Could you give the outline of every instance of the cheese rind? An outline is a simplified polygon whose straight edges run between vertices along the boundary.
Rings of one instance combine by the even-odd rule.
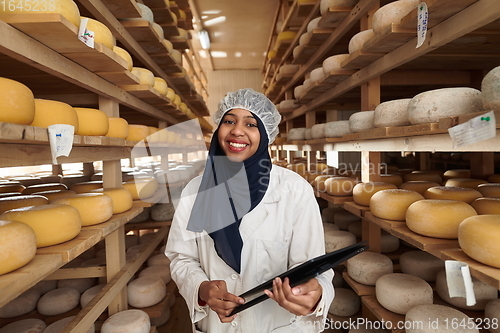
[[[101,193],[82,193],[56,199],[51,203],[55,204],[68,205],[75,207],[79,212],[81,219],[81,226],[88,226],[102,223],[110,219],[113,214],[113,202],[110,197]]]
[[[351,38],[348,45],[348,50],[349,54],[351,54],[363,48],[364,43],[366,42],[375,36],[373,29],[368,29],[358,33]]]
[[[18,196],[14,196],[10,197],[0,198],[0,214],[10,210],[25,207],[31,206],[44,205],[49,203],[48,199],[42,196],[38,195],[20,195]]]
[[[78,107],[73,109],[77,112],[78,120],[78,130],[74,133],[78,135],[91,136],[103,136],[107,134],[109,129],[109,123],[108,116],[102,111],[98,109],[88,108],[80,108]]]
[[[102,193],[105,195],[109,196],[112,200],[113,214],[118,214],[127,211],[132,208],[133,202],[132,196],[130,192],[126,189],[122,188],[107,188],[105,189],[101,188],[99,189],[91,190],[90,193]]]
[[[0,90],[2,93],[0,96],[0,122],[12,123],[24,125],[28,125],[31,124],[35,116],[35,102],[33,93],[28,87],[21,83],[10,79],[0,77]],[[2,9],[0,5],[0,13]]]
[[[325,180],[326,192],[331,195],[336,196],[348,196],[352,195],[353,189],[356,184],[357,184],[357,180],[353,178],[345,177],[332,177]]]
[[[70,0],[54,0],[49,4],[43,5],[41,2],[38,6],[36,2],[31,4],[33,7],[28,7],[28,3],[23,4],[15,6],[11,6],[5,5],[0,6],[0,14],[26,14],[49,13],[56,13],[60,14],[78,28],[79,28],[80,24],[80,13],[78,7],[74,1]],[[27,10],[28,8],[32,8],[34,10]]]
[[[423,195],[427,189],[431,187],[440,186],[438,183],[430,181],[420,180],[416,180],[414,181],[407,181],[399,186],[400,189],[403,189],[415,191]]]
[[[400,99],[396,100],[393,100],[381,103],[375,108],[374,113],[374,127],[385,127],[404,126],[411,125],[409,118],[408,110],[408,106],[411,99]]]
[[[42,99],[35,99],[35,117],[30,125],[39,127],[46,128],[51,125],[58,124],[63,124],[72,125],[74,128],[74,133],[78,132],[78,117],[76,111],[68,104],[62,102]]]
[[[405,331],[407,333],[423,333],[428,332],[451,333],[457,332],[457,327],[452,327],[449,322],[460,323],[473,323],[474,319],[470,317],[458,310],[447,306],[436,304],[429,304],[425,305],[418,305],[410,309],[405,316],[405,323],[414,323],[408,326]],[[465,325],[459,329],[461,333],[480,333],[475,324],[469,326]],[[428,326],[433,327],[430,331]]]
[[[425,197],[417,192],[403,189],[389,189],[383,190],[374,193],[370,199],[370,212],[377,217],[388,220],[403,221],[405,220],[406,211],[410,205],[419,200],[423,200]]]
[[[373,128],[374,128],[374,111],[360,111],[362,112],[357,112],[352,114],[349,118],[349,127],[351,132],[356,133]]]
[[[126,139],[128,141],[145,141],[150,134],[150,130],[147,126],[134,124],[129,124],[128,127],[128,135]]]
[[[159,186],[158,181],[154,178],[148,178],[143,179],[139,179],[129,182],[125,182],[121,185],[131,193],[133,200],[143,200],[151,197],[158,190]]]
[[[132,70],[133,66],[133,61],[131,55],[124,49],[120,47],[116,46],[114,46],[113,49],[114,52],[123,59],[127,62],[127,70],[130,71]]]
[[[330,306],[328,312],[336,316],[347,317],[353,316],[359,311],[361,303],[360,298],[355,292],[349,289],[343,288],[335,288],[335,297]]]
[[[151,328],[150,319],[149,315],[145,312],[141,310],[125,310],[117,313],[108,318],[103,324],[101,328],[101,333],[149,333]]]
[[[437,186],[429,188],[425,191],[424,196],[427,199],[446,199],[462,201],[471,204],[475,200],[482,197],[481,193],[475,189],[462,187],[442,186]]]
[[[500,198],[478,198],[471,203],[471,206],[475,209],[479,216],[480,215],[500,215]]]
[[[38,289],[31,288],[26,291],[0,308],[0,318],[11,318],[21,316],[28,313],[32,311],[37,307],[37,303],[40,298],[40,293]]]
[[[438,272],[444,269],[444,261],[426,252],[422,251],[409,251],[402,254],[399,259],[400,268],[403,273],[413,275],[421,278],[428,282],[435,282]]]
[[[391,189],[397,189],[397,186],[391,183],[379,182],[366,182],[364,183],[360,183],[356,184],[353,190],[353,198],[354,202],[360,205],[365,206],[369,206],[371,197],[377,192],[382,190]]]
[[[8,273],[17,269],[27,264],[35,257],[36,251],[36,235],[32,228],[27,224],[15,221],[10,221],[0,220],[0,275]]]
[[[350,277],[355,281],[362,284],[374,286],[379,277],[384,275],[393,273],[393,263],[391,259],[385,255],[378,253],[365,251],[351,258],[347,262],[347,271]]]
[[[139,277],[128,284],[127,289],[128,299],[128,303],[132,306],[136,308],[142,308],[151,306],[156,304],[163,300],[166,295],[166,286],[163,279],[159,277],[149,276],[142,276],[144,277]]]
[[[492,183],[490,184],[482,184],[478,185],[477,189],[484,197],[493,198],[500,198],[500,184],[496,183]]]
[[[487,265],[500,268],[500,215],[480,215],[467,218],[463,220],[458,229],[458,239],[460,247],[467,255],[476,260]]]
[[[133,67],[131,71],[132,73],[133,74],[137,76],[141,85],[146,85],[152,87],[154,86],[154,74],[149,70],[144,68],[138,67]]]
[[[51,291],[42,296],[38,302],[37,307],[38,312],[43,315],[48,316],[53,316],[61,314],[71,310],[75,308],[79,303],[80,297],[80,293],[76,289],[70,288],[59,288]]]
[[[125,119],[117,117],[108,117],[108,122],[109,124],[108,131],[105,136],[126,139],[128,136],[129,132],[129,128],[128,123]]]

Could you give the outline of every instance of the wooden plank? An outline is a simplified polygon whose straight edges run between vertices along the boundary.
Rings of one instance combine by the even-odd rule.
[[[172,44],[174,49],[183,51],[181,50],[189,49],[190,47],[188,41],[188,39],[184,38],[179,37],[181,36],[173,36],[168,39],[172,42]]]
[[[317,1],[315,0],[309,0],[307,1],[302,1],[298,3],[297,13],[297,17],[306,17],[313,9]]]
[[[373,38],[365,42],[362,47],[363,51],[367,53],[388,53],[394,50],[417,36],[416,28],[403,28],[393,23],[387,27]]]
[[[0,140],[4,141],[17,140],[23,140],[24,136],[24,133],[27,127],[27,126],[23,125],[8,123],[0,123]]]
[[[134,200],[133,205],[133,207],[150,207],[159,202],[164,197],[168,194],[166,187],[160,187],[155,193],[152,197],[141,200]]]
[[[135,230],[154,229],[158,229],[164,226],[171,226],[172,221],[144,221],[146,222],[134,223],[130,223],[126,224],[125,229],[127,231]]]
[[[128,71],[116,72],[110,72],[104,71],[100,72],[96,72],[97,75],[117,86],[128,85],[136,85],[140,83],[138,78],[130,72],[127,70]]]
[[[113,15],[115,17],[120,19],[125,18],[137,18],[141,17],[141,11],[139,7],[135,1],[131,0],[102,0],[102,2],[109,10]]]
[[[328,73],[323,80],[322,79],[319,83],[326,85],[330,85],[332,86],[337,84],[341,82],[355,73],[355,71],[353,70],[336,70]]]
[[[357,282],[352,279],[347,272],[348,271],[344,271],[343,273],[342,271],[342,276],[345,282],[355,291],[358,296],[367,296],[371,295],[375,296],[375,286],[365,285]]]
[[[335,28],[349,15],[353,8],[351,7],[331,7],[323,14],[318,26],[322,28]]]
[[[58,270],[44,278],[46,280],[73,279],[78,278],[86,278],[105,277],[106,275],[105,267],[101,266],[97,267],[73,268],[62,268]]]
[[[125,236],[124,226],[122,225],[105,237],[106,265],[106,279],[108,283],[112,281],[115,276],[119,273],[125,265],[126,261]],[[126,288],[119,291],[114,299],[108,304],[108,312],[110,316],[122,311],[127,310],[128,306],[127,296],[127,292]]]
[[[167,39],[169,39],[169,37],[178,36],[180,35],[180,33],[177,26],[176,27],[175,23],[162,23],[159,25],[163,28],[164,32],[164,37]]]
[[[150,8],[165,8],[166,6],[165,1],[163,0],[143,0],[144,4]]]
[[[364,217],[369,221],[379,226],[383,229],[389,232],[393,229],[402,227],[406,225],[406,221],[393,221],[389,220],[381,219],[375,216],[370,212],[366,212]]]
[[[369,53],[362,50],[358,50],[352,53],[351,53],[349,57],[341,63],[341,67],[346,70],[351,69],[351,70],[356,69],[362,69],[385,55],[382,53]]]
[[[320,47],[328,38],[333,32],[333,29],[319,28],[315,29],[311,31],[311,36],[307,43],[303,45]]]
[[[79,234],[73,239],[64,243],[56,245],[37,249],[37,255],[60,255],[64,264],[74,259],[84,252],[89,249],[96,244],[101,240],[103,235],[102,230],[98,229],[93,229],[87,230],[82,228]]]
[[[292,40],[288,39],[284,40],[281,40],[277,42],[274,48],[276,51],[276,58],[281,59],[285,53],[292,45]]]
[[[143,208],[139,207],[132,207],[131,209],[123,213],[119,214],[114,214],[112,218],[108,221],[98,225],[85,227],[87,229],[97,229],[102,231],[102,235],[101,239],[106,236],[113,232],[127,223],[136,216],[142,212]]]
[[[408,136],[427,135],[438,134],[447,132],[444,130],[439,128],[439,123],[426,123],[428,124],[423,124],[407,126],[393,127],[386,127],[386,136],[389,137]]]
[[[386,325],[390,325],[393,329],[394,328],[398,327],[398,323],[400,324],[405,322],[405,316],[403,315],[397,314],[386,309],[381,306],[374,295],[361,296],[362,303],[381,321],[390,322]],[[400,330],[392,329],[391,332],[394,333],[404,333],[405,331],[404,329]]]
[[[321,198],[325,200],[334,204],[343,204],[347,202],[352,201],[352,196],[338,197],[340,196],[332,196],[326,193],[321,192],[320,195]]]
[[[153,28],[150,22],[145,20],[132,20],[128,21],[122,21],[122,25],[127,31],[139,44],[143,43],[152,42],[160,42],[160,37]]]
[[[302,65],[306,63],[310,58],[312,56],[317,52],[318,48],[318,46],[310,45],[311,46],[303,45],[305,46],[301,46],[301,51],[293,58],[292,63],[293,64]],[[295,79],[295,74],[294,77]]]
[[[99,72],[103,71],[114,72],[123,72],[127,70],[128,65],[126,61],[106,46],[100,43],[95,43],[94,48],[87,47],[85,51],[61,53],[67,58],[72,60],[92,72]]]
[[[428,237],[417,234],[410,230],[405,224],[399,227],[391,229],[390,233],[399,238],[422,250],[427,251],[431,251],[437,249],[452,249],[459,248],[458,240],[443,239],[435,238]]]
[[[168,104],[171,102],[167,98],[160,94],[157,90],[152,87],[148,85],[144,85],[138,84],[140,85],[128,85],[120,86],[120,88],[127,92],[144,101],[152,105],[159,105]]]
[[[359,138],[363,140],[364,139],[383,138],[387,137],[387,133],[388,127],[382,127],[380,128],[375,128],[366,130],[359,132]]]
[[[371,207],[362,206],[357,204],[353,201],[349,202],[344,203],[343,208],[348,211],[357,216],[361,217],[361,218],[365,217],[365,214],[369,212],[370,208]]]

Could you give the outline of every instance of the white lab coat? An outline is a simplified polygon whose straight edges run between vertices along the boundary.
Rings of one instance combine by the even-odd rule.
[[[325,253],[323,227],[319,209],[311,186],[299,175],[287,169],[273,165],[270,175],[270,183],[264,198],[251,212],[244,216],[239,228],[243,242],[241,266],[241,275],[234,271],[216,253],[212,239],[206,232],[196,233],[186,230],[186,228],[201,180],[201,176],[192,180],[183,191],[182,197],[176,210],[166,246],[165,253],[171,261],[171,275],[188,306],[191,319],[196,327],[195,332],[221,333],[228,332],[258,333],[277,332],[320,332],[334,296],[333,283],[333,270],[328,271],[317,277],[323,289],[322,298],[313,314],[306,316],[296,316],[279,306],[274,300],[270,299],[243,311],[230,323],[221,323],[216,313],[207,306],[201,308],[198,304],[198,292],[201,282],[209,280],[224,280],[230,293],[239,295],[296,265]]]

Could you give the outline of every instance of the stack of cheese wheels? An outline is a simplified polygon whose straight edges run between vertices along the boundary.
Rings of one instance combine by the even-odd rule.
[[[28,224],[34,231],[36,236],[37,247],[42,247],[54,245],[65,242],[72,239],[78,235],[81,229],[81,220],[80,215],[77,209],[71,206],[66,205],[46,204],[48,205],[31,206],[10,210],[0,215],[0,219],[4,220],[17,221]]]
[[[357,112],[352,114],[349,118],[349,128],[352,133],[358,133],[362,131],[374,128],[374,111],[360,111],[362,112]]]
[[[471,206],[475,209],[479,216],[480,215],[500,215],[500,198],[478,198],[471,203]]]
[[[417,180],[413,181],[409,181],[405,182],[398,187],[401,189],[411,190],[419,193],[423,195],[427,189],[433,187],[440,186],[438,183],[429,181],[421,180]]]
[[[149,70],[144,68],[138,67],[133,67],[131,72],[139,79],[139,83],[142,85],[146,85],[150,87],[154,87],[154,74]]]
[[[356,243],[356,239],[355,235],[347,231],[335,230],[327,230],[324,235],[325,241],[325,250],[327,253],[352,245]]]
[[[498,318],[500,318],[500,299],[496,299],[498,300],[493,300],[487,303],[486,307],[485,308],[485,314],[484,312],[485,319],[489,319],[490,323],[497,322],[498,324]],[[496,326],[495,328],[491,327],[490,330],[491,333],[500,333],[500,326]]]
[[[147,307],[152,306],[160,302],[165,298],[166,294],[166,286],[163,279],[161,277],[153,276],[143,276],[139,277],[128,284],[127,288],[128,300],[128,304],[136,308],[143,308]]]
[[[397,189],[397,186],[391,183],[379,182],[367,182],[361,183],[356,184],[353,190],[353,201],[359,205],[365,206],[369,206],[371,197],[377,192],[382,190],[391,189]]]
[[[351,223],[361,221],[360,217],[357,216],[343,209],[334,214],[334,223],[342,230],[348,230],[348,227]]]
[[[90,181],[86,182],[81,182],[74,184],[70,187],[71,190],[79,194],[82,193],[86,193],[92,191],[90,190],[98,189],[103,187],[103,182],[101,181]]]
[[[455,88],[445,88],[424,92],[417,95],[412,98],[408,106],[408,114],[410,122],[413,124],[434,123],[439,121],[439,119],[446,117],[458,116],[464,114],[478,112],[483,110],[481,98],[481,93],[478,89],[457,87]]]
[[[428,282],[435,282],[438,272],[444,269],[444,261],[426,252],[422,251],[409,251],[402,254],[399,259],[400,268],[403,273],[413,275],[419,277]]]
[[[476,260],[487,265],[500,268],[500,215],[480,215],[476,216],[472,216],[463,220],[459,227],[458,236],[459,244],[461,248],[467,255]]]
[[[151,329],[150,317],[145,311],[139,310],[133,309],[135,310],[127,310],[119,312],[106,319],[101,328],[101,333],[149,333]]]
[[[64,330],[68,325],[74,318],[76,316],[71,316],[56,321],[49,325],[43,332],[46,333],[60,333],[64,331]],[[92,326],[84,333],[94,333],[95,331],[95,324],[90,325]]]
[[[12,318],[24,315],[32,311],[37,307],[37,303],[40,298],[40,294],[39,290],[31,288],[26,291],[0,308],[0,318]]]
[[[150,133],[149,129],[146,125],[129,124],[128,127],[128,135],[126,139],[128,141],[135,141],[137,142],[146,140]]]
[[[113,214],[113,202],[110,197],[101,193],[82,193],[78,194],[70,195],[53,200],[51,203],[55,204],[68,205],[75,207],[79,211],[82,226],[88,226],[102,223],[110,219]]]
[[[431,304],[433,303],[433,291],[431,286],[424,280],[418,277],[402,273],[394,273],[381,276],[376,282],[375,289],[377,301],[386,309],[393,312],[404,315],[413,307],[418,305]]]
[[[370,29],[359,32],[350,39],[348,46],[348,50],[349,54],[351,54],[359,50],[361,50],[364,44],[375,36],[373,29]]]
[[[102,111],[98,109],[88,108],[74,108],[77,114],[78,118],[78,130],[74,133],[78,135],[91,136],[103,136],[107,134],[109,129],[109,123],[108,116]]]
[[[325,183],[326,192],[331,195],[336,196],[348,196],[352,195],[353,189],[356,184],[357,184],[357,180],[353,178],[345,177],[333,177],[325,179]]]
[[[478,310],[483,311],[487,303],[493,300],[498,299],[498,290],[491,286],[472,276],[473,288],[474,293],[476,300],[476,304],[471,306],[467,306],[465,297],[449,297],[449,290],[445,270],[441,270],[437,275],[436,282],[436,291],[440,298],[446,302],[456,307],[463,309],[474,310]]]
[[[15,196],[0,198],[0,214],[10,210],[25,207],[32,206],[45,205],[49,203],[49,201],[46,197],[39,195],[19,195]]]
[[[351,258],[347,262],[347,271],[350,277],[355,281],[362,284],[374,286],[377,280],[384,275],[393,273],[393,263],[391,259],[385,255],[378,253],[365,251]]]
[[[500,184],[498,183],[489,183],[487,184],[482,184],[478,185],[477,189],[484,197],[493,198],[500,198]]]
[[[51,291],[42,296],[38,302],[37,307],[38,312],[43,315],[48,316],[53,316],[62,314],[71,310],[78,306],[80,298],[80,293],[76,289],[70,288],[59,288]]]
[[[382,33],[384,29],[392,24],[398,24],[402,18],[411,12],[415,8],[419,5],[420,1],[418,0],[399,0],[397,1],[391,2],[378,9],[373,15],[372,24],[374,32],[378,34]]]
[[[134,180],[129,181],[122,184],[124,188],[128,190],[132,195],[133,200],[143,200],[151,197],[158,190],[159,186],[158,181],[153,177],[148,178],[141,178]]]
[[[80,19],[88,19],[86,28],[93,32],[94,38],[94,42],[102,44],[112,50],[116,44],[116,40],[112,33],[108,27],[102,23],[94,19],[83,17]]]
[[[8,273],[17,269],[29,263],[35,256],[37,247],[35,231],[27,224],[15,221],[0,220],[0,275]]]
[[[50,5],[44,6],[37,6],[30,10],[28,6],[9,6],[5,5],[0,7],[0,14],[5,14],[9,15],[14,14],[28,14],[51,13],[56,13],[60,14],[78,28],[79,28],[80,24],[80,13],[78,8],[75,2],[71,0],[53,0]]]
[[[127,121],[125,119],[117,117],[108,117],[108,121],[109,125],[108,131],[105,136],[118,138],[125,139],[128,137],[129,133],[129,125]]]
[[[331,138],[342,137],[343,135],[350,134],[351,132],[349,126],[349,121],[347,120],[340,120],[342,121],[337,121],[327,122],[325,125],[324,129],[324,133],[326,138]]]
[[[29,318],[27,319],[22,319],[11,323],[7,325],[0,328],[0,333],[42,333],[46,327],[45,322],[40,319],[34,318]]]
[[[128,72],[129,71],[131,71],[133,67],[133,60],[129,53],[124,49],[120,47],[114,45],[113,50],[118,56],[124,60],[125,60]]]
[[[59,183],[49,183],[45,184],[37,184],[28,186],[27,188],[23,190],[22,194],[33,194],[37,192],[45,191],[58,190],[67,190],[67,186],[63,184]]]
[[[102,290],[105,285],[106,284],[100,284],[92,287],[83,292],[80,298],[80,305],[82,309]]]
[[[462,201],[441,199],[443,200],[431,199],[426,199],[417,201],[408,207],[406,215],[406,223],[409,229],[416,233],[426,236],[431,237],[449,239],[458,239],[458,229],[463,220],[469,217],[477,215],[476,211],[468,204]]]
[[[78,130],[78,117],[76,111],[68,104],[62,102],[42,99],[35,99],[35,117],[30,125],[33,126],[46,128],[51,125],[58,124],[62,124],[73,125],[75,134]]]
[[[374,113],[374,127],[387,127],[402,126],[411,125],[408,116],[408,105],[411,99],[399,99],[397,100],[393,100],[381,103],[375,108]]]
[[[330,306],[328,312],[336,316],[345,317],[349,317],[355,315],[359,311],[360,307],[360,297],[353,290],[344,288],[335,288],[335,297]]]
[[[410,205],[417,201],[424,199],[424,196],[415,191],[400,189],[389,189],[376,192],[370,199],[370,204],[369,204],[371,213],[377,217],[388,220],[403,221],[405,220],[406,211]]]
[[[452,327],[449,322],[460,323],[475,323],[474,319],[456,309],[442,305],[436,304],[431,304],[427,305],[418,305],[408,310],[405,316],[405,323],[414,323],[408,326],[405,330],[406,333],[441,332],[439,333],[453,333],[457,332],[457,327]],[[479,333],[479,331],[475,324],[470,326],[464,325],[459,330],[463,333]]]
[[[16,124],[27,125],[31,124],[35,116],[35,103],[32,91],[25,85],[10,79],[0,77],[0,90],[4,92],[0,97],[0,122],[14,123]],[[2,13],[2,8],[0,8],[0,13]]]
[[[475,200],[482,197],[481,193],[475,189],[462,187],[444,186],[437,186],[429,188],[425,191],[424,196],[427,199],[445,199],[462,201],[471,204]]]
[[[481,95],[483,105],[486,110],[500,110],[500,93],[498,92],[498,88],[500,84],[500,67],[496,67],[488,72],[482,80],[481,89],[482,94]]]
[[[486,180],[479,179],[475,179],[467,178],[469,179],[461,178],[450,178],[452,179],[448,179],[445,183],[445,186],[462,187],[474,189],[477,189],[479,185],[483,184],[487,184]]]
[[[132,208],[133,203],[133,199],[131,194],[129,190],[122,188],[101,188],[99,189],[91,190],[90,193],[102,193],[105,195],[111,197],[112,201],[113,214],[118,214],[127,211]]]
[[[337,7],[346,8],[352,7],[358,3],[358,0],[321,0],[320,5],[320,12],[322,16],[326,13],[327,13],[330,7]]]
[[[419,171],[417,172],[413,171],[412,173],[404,174],[403,178],[405,182],[410,181],[423,181],[434,182],[440,184],[442,184],[442,180],[441,176],[437,173],[432,171]]]
[[[451,170],[446,170],[443,174],[443,180],[446,181],[449,179],[454,178],[466,178],[466,179],[470,178],[471,173],[469,169],[449,169]]]

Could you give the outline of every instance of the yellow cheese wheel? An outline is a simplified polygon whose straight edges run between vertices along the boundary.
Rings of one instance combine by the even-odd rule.
[[[267,55],[268,59],[271,59],[276,58],[277,54],[277,51],[275,50],[270,50]]]
[[[431,181],[419,180],[416,180],[412,181],[408,181],[400,185],[399,188],[404,189],[415,191],[423,195],[423,194],[427,189],[431,187],[440,186],[440,184]]]
[[[77,193],[71,190],[50,190],[48,191],[44,191],[32,193],[35,195],[38,195],[46,197],[49,201],[49,202],[57,198],[73,194],[75,194]]]
[[[277,37],[277,41],[289,40],[293,40],[296,36],[296,32],[294,31],[284,31],[280,33],[279,33]]]
[[[133,60],[130,54],[124,49],[120,47],[116,46],[114,46],[113,49],[114,52],[120,57],[126,61],[127,65],[127,70],[130,71],[132,70],[133,66]]]
[[[427,199],[445,199],[456,200],[465,202],[469,204],[478,198],[482,197],[481,193],[475,189],[462,187],[439,186],[429,188],[425,191],[424,196]]]
[[[477,215],[476,211],[468,204],[462,201],[452,200],[448,200],[424,199],[416,202],[409,206],[406,215],[406,223],[409,229],[416,233],[430,237],[450,239],[457,239],[458,235],[458,227],[463,220],[468,217]]]
[[[129,131],[129,125],[127,121],[125,119],[117,117],[108,117],[108,121],[109,125],[108,131],[105,136],[112,137],[113,137],[125,139],[128,137]]]
[[[496,214],[500,215],[500,198],[478,198],[471,203],[471,206],[476,210],[477,214],[482,215],[487,215]]]
[[[500,215],[481,215],[477,216],[473,216],[466,219],[460,224],[458,236],[459,244],[462,250],[470,257],[484,264],[495,267],[500,268]]]
[[[102,111],[98,109],[88,108],[74,108],[78,116],[78,130],[74,133],[78,135],[91,136],[103,136],[107,134],[109,129],[109,123],[108,116]]]
[[[11,182],[13,183],[0,184],[0,193],[17,192],[22,193],[26,187],[21,184],[16,182]]]
[[[0,220],[0,275],[8,273],[25,265],[33,259],[36,253],[37,246],[35,233],[31,227],[25,223],[14,221]]]
[[[170,52],[170,55],[172,58],[178,65],[182,65],[182,55],[180,51],[175,49]]]
[[[402,189],[388,189],[386,190],[382,190],[374,193],[370,199],[370,210],[375,216],[383,219],[400,221],[404,221],[405,219],[406,212],[409,206],[415,202],[425,198],[419,193],[414,191]]]
[[[128,135],[126,139],[126,140],[131,141],[141,141],[146,140],[150,133],[149,127],[142,125],[129,124],[128,126],[129,128]]]
[[[403,183],[403,179],[400,175],[394,174],[381,174],[380,177],[380,181],[383,182],[387,183],[391,183],[397,186],[398,187]]]
[[[113,214],[113,202],[110,197],[101,193],[82,193],[63,197],[53,200],[51,203],[55,204],[68,205],[75,207],[79,211],[81,219],[81,226],[87,226],[102,223],[110,219]]]
[[[117,214],[122,213],[132,208],[133,201],[132,196],[129,190],[122,188],[108,188],[102,189],[91,190],[90,193],[102,193],[108,196],[112,199],[113,214]]]
[[[468,169],[452,169],[450,170],[446,170],[443,174],[443,180],[445,181],[451,178],[470,178],[470,170]]]
[[[34,119],[30,125],[40,127],[46,128],[51,125],[56,124],[66,124],[74,126],[74,132],[76,133],[78,130],[78,117],[76,111],[68,104],[62,102],[49,100],[39,99],[35,99],[35,115]]]
[[[78,194],[83,193],[87,193],[95,189],[102,188],[103,186],[103,182],[101,181],[89,181],[87,182],[81,182],[74,184],[70,187],[70,189]]]
[[[37,245],[38,248],[59,244],[72,239],[78,235],[81,229],[81,220],[80,215],[77,209],[68,205],[47,204],[47,205],[32,206],[15,209],[6,212],[0,215],[0,219],[23,222],[29,225],[34,231],[36,235]]]
[[[488,177],[488,182],[491,183],[500,183],[500,174],[494,174]]]
[[[37,192],[55,190],[67,190],[67,186],[61,183],[50,183],[46,184],[39,184],[31,185],[24,189],[22,193],[25,194],[32,194]]]
[[[451,178],[446,181],[445,186],[463,187],[475,189],[480,185],[483,184],[487,184],[487,181],[481,179],[459,178]]]
[[[174,50],[173,47],[172,41],[171,43],[168,39],[164,39],[163,38],[162,43],[165,47],[168,53],[170,53]]]
[[[123,183],[123,187],[129,191],[132,195],[133,200],[141,200],[146,199],[152,196],[157,190],[159,186],[157,180],[154,178],[140,178],[142,179],[133,180]]]
[[[154,127],[149,127],[150,131],[150,134],[147,139],[148,143],[157,143],[162,142],[161,131],[161,129]]]
[[[151,87],[155,86],[154,85],[154,75],[150,70],[143,68],[137,67],[133,67],[131,72],[138,78],[141,85],[147,85]]]
[[[172,102],[173,102],[174,105],[178,108],[179,108],[181,103],[182,103],[181,98],[180,96],[176,94]]]
[[[357,184],[357,180],[353,178],[345,177],[332,177],[325,180],[324,182],[327,193],[334,196],[348,196],[352,195],[353,189],[356,184]]]
[[[175,91],[171,88],[168,88],[167,91],[166,97],[172,102],[174,99],[176,95]]]
[[[442,184],[442,179],[440,175],[434,172],[430,171],[431,172],[415,172],[409,173],[404,175],[403,178],[405,182],[412,181],[423,181],[434,182],[440,184]]]
[[[391,189],[395,189],[398,187],[392,183],[378,182],[368,182],[364,183],[360,183],[356,184],[353,190],[353,198],[354,202],[360,205],[365,206],[369,206],[372,195],[381,190]]]
[[[112,33],[108,27],[102,23],[94,19],[89,18],[87,25],[87,29],[94,33],[94,42],[103,44],[107,47],[112,50],[116,44],[116,40]],[[87,17],[81,17],[82,19]]]
[[[28,87],[21,83],[10,79],[0,77],[0,90],[2,93],[0,96],[0,122],[15,123],[15,124],[28,125],[32,122],[35,116],[35,105],[33,93]],[[0,6],[0,14],[2,11],[2,6]]]
[[[35,2],[31,3],[31,7],[27,7],[31,2],[22,3],[21,5],[16,4],[15,9],[5,3],[5,5],[0,6],[0,14],[26,14],[49,13],[56,13],[60,14],[73,24],[79,29],[80,23],[80,13],[78,8],[75,2],[71,0],[53,0],[44,7],[41,2],[37,7]],[[28,8],[32,8],[34,10],[28,10]]]
[[[168,87],[167,83],[163,78],[159,77],[155,77],[154,79],[154,83],[153,88],[157,90],[162,96],[166,96],[166,95],[168,91]]]
[[[500,183],[492,183],[490,184],[479,184],[477,190],[485,197],[496,198],[500,198]]]
[[[0,213],[3,213],[9,210],[30,206],[44,205],[49,203],[48,199],[42,196],[38,195],[18,195],[20,196],[15,196],[0,198]]]
[[[322,192],[326,192],[326,190],[325,181],[329,178],[334,177],[334,175],[318,175],[311,181],[311,185],[318,191]]]

